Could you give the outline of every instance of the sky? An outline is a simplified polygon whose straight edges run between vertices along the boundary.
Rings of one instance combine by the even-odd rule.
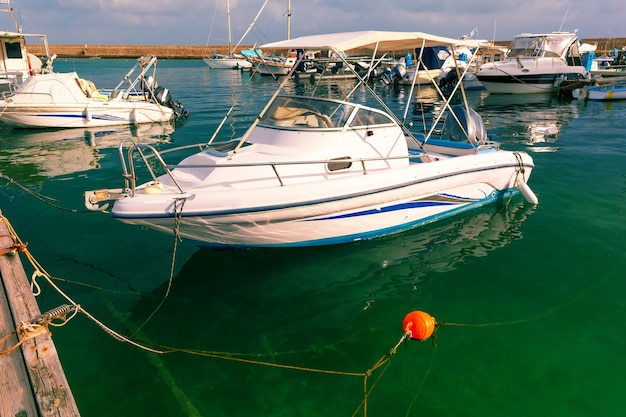
[[[269,0],[253,28],[243,41],[244,45],[258,45],[287,38],[287,11],[289,2],[291,10],[290,29],[292,38],[305,35],[362,30],[418,31],[457,39],[476,28],[474,39],[509,41],[519,33],[528,32],[577,31],[580,38],[603,38],[626,37],[626,19],[622,0],[605,0],[594,2],[587,0],[396,0]],[[50,44],[188,45],[228,45],[226,0],[11,0],[11,5],[25,32],[46,34]],[[230,0],[232,43],[236,44],[252,22],[265,0]],[[14,30],[14,26],[8,17],[2,16],[0,29]]]

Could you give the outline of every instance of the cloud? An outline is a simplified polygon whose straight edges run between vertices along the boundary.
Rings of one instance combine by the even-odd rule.
[[[579,33],[583,38],[622,36],[622,0],[605,0],[596,3],[579,0],[470,0],[442,0],[434,2],[396,2],[376,0],[292,0],[291,35],[295,36],[344,31],[373,29],[380,30],[421,31],[449,37],[459,37],[478,27],[478,37],[485,39],[509,40],[518,33],[579,29]],[[176,44],[199,45],[209,42],[213,44],[225,44],[227,40],[225,0],[199,1],[195,0],[13,0],[12,4],[26,32],[47,33],[50,43],[151,44]],[[244,43],[251,44],[279,40],[287,36],[287,0],[270,0],[254,28]],[[237,41],[252,21],[264,0],[230,0],[233,43]]]

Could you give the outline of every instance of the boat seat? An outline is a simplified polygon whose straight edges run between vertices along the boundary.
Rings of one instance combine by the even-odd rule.
[[[319,127],[319,121],[317,117],[311,114],[307,114],[309,115],[303,115],[298,117],[294,119],[292,125],[295,126],[318,127]]]
[[[101,98],[105,99],[107,96],[102,96],[92,81],[86,80],[81,78],[77,78],[76,80],[79,86],[85,95],[87,97],[96,99]]]

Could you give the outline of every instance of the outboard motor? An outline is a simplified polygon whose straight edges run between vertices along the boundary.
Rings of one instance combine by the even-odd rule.
[[[157,86],[154,90],[154,96],[156,100],[159,104],[165,105],[167,106],[168,105],[170,100],[169,91],[165,88],[161,86]]]
[[[392,70],[381,75],[380,79],[385,85],[389,85],[393,81],[401,79],[406,73],[406,67],[402,64],[397,64]]]
[[[438,84],[443,93],[447,98],[451,94],[458,82],[458,77],[457,73],[454,69],[447,72],[443,77],[439,78]]]
[[[462,142],[468,141],[472,143],[482,142],[488,140],[487,131],[482,117],[473,109],[469,107],[469,115],[464,105],[453,105],[450,109],[463,127],[463,130],[452,114],[448,115],[444,124],[442,135],[442,139],[453,141]]]
[[[172,99],[167,89],[161,86],[157,86],[153,92],[153,97],[156,102],[162,105],[170,108],[174,111],[174,115],[176,119],[183,117],[188,117],[188,113],[180,102],[173,100]]]

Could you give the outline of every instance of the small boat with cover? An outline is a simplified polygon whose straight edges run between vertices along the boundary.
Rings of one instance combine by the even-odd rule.
[[[581,99],[606,101],[617,100],[626,100],[626,81],[617,81],[617,82],[601,84],[590,86],[586,86],[572,91],[574,98]]]
[[[366,82],[367,77],[357,76],[358,82],[348,93],[337,91],[338,97],[329,97],[328,91],[302,95],[281,93],[283,88],[293,78],[285,77],[260,114],[239,139],[220,142],[210,140],[176,163],[165,162],[177,151],[189,151],[189,147],[158,152],[152,145],[125,141],[119,146],[124,188],[85,191],[85,204],[89,209],[110,211],[111,216],[123,222],[173,234],[190,243],[207,248],[287,247],[338,244],[379,237],[407,230],[506,199],[520,193],[534,204],[538,200],[526,183],[534,167],[533,159],[526,152],[502,150],[497,142],[489,140],[482,118],[465,102],[454,106],[443,97],[442,111],[434,115],[433,125],[418,135],[394,113]],[[372,62],[390,53],[435,45],[480,47],[477,41],[452,39],[418,32],[361,31],[308,36],[262,45],[263,50],[331,50],[337,52],[355,50],[371,50]],[[372,105],[360,100],[350,100],[373,93]],[[147,163],[137,166],[138,159]]]
[[[162,122],[168,122],[188,114],[180,103],[172,99],[167,89],[156,83],[156,57],[141,57],[115,88],[109,89],[98,89],[93,82],[79,77],[76,72],[39,74],[30,77],[24,81],[16,91],[0,99],[0,121],[13,127],[32,128],[84,128]]]

